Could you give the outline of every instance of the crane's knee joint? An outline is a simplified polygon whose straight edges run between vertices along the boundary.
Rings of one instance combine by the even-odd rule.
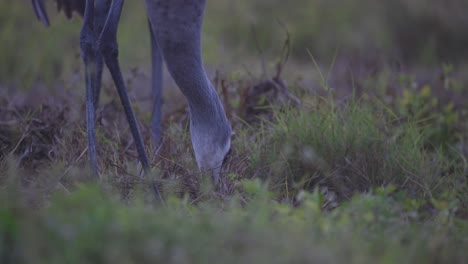
[[[117,41],[113,39],[105,38],[101,38],[98,42],[98,46],[99,50],[105,59],[116,59],[118,56],[118,48]]]
[[[93,39],[86,36],[80,38],[80,46],[82,59],[86,62],[87,61],[93,60],[96,56],[96,50],[97,52]]]

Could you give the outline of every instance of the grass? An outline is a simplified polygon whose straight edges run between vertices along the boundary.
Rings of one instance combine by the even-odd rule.
[[[11,140],[4,149],[1,164],[0,244],[2,263],[173,263],[204,263],[222,260],[228,263],[250,262],[261,263],[317,262],[324,263],[465,263],[468,259],[465,249],[468,242],[467,207],[466,156],[440,144],[427,146],[426,137],[429,125],[396,113],[399,103],[383,105],[377,98],[352,97],[344,101],[336,100],[331,92],[327,97],[303,95],[303,105],[294,107],[288,104],[272,105],[265,110],[264,103],[272,98],[263,94],[254,101],[264,108],[261,116],[248,118],[246,109],[232,108],[234,130],[233,153],[226,166],[228,180],[234,192],[228,197],[218,195],[210,188],[209,178],[198,174],[191,152],[185,115],[171,115],[172,123],[166,123],[166,140],[159,157],[154,160],[154,175],[161,179],[166,203],[162,204],[154,201],[150,183],[140,180],[134,148],[124,148],[132,143],[123,117],[115,107],[117,98],[101,106],[98,118],[101,178],[97,185],[86,170],[84,119],[70,120],[70,109],[82,105],[67,101],[44,104],[34,111],[26,110],[28,105],[5,112],[19,124],[2,127],[3,137]],[[237,92],[252,98],[256,85]],[[150,134],[147,126],[143,124],[143,132],[148,144]]]
[[[96,179],[88,172],[82,81],[78,47],[79,20],[66,21],[60,16],[52,14],[53,27],[47,30],[31,22],[29,4],[8,0],[0,5],[0,39],[5,44],[0,50],[0,85],[5,88],[0,91],[0,263],[208,263],[212,262],[245,263],[468,263],[468,127],[467,82],[462,51],[456,49],[452,36],[441,42],[439,38],[449,31],[461,32],[458,13],[444,17],[442,8],[422,8],[420,1],[383,1],[381,5],[402,8],[400,24],[389,24],[380,7],[362,0],[350,1],[342,5],[320,1],[299,1],[285,12],[281,1],[209,1],[205,26],[205,63],[217,71],[213,81],[224,103],[234,130],[232,154],[223,168],[230,191],[229,195],[214,192],[208,176],[198,173],[190,143],[187,109],[179,95],[165,93],[164,140],[159,154],[152,158],[152,176],[161,182],[165,203],[156,202],[148,179],[140,179],[141,170],[124,115],[111,82],[105,77],[102,100],[97,113],[97,130],[100,177]],[[144,10],[142,4],[127,4],[119,33],[122,61],[127,65],[124,74],[148,152],[153,153],[150,141],[149,118],[146,21],[143,16],[131,16]],[[278,17],[292,35],[292,58],[277,77],[269,79],[271,70],[279,71],[268,57],[281,47],[285,30],[274,21]],[[426,43],[424,17],[431,17],[443,26],[435,27],[432,43]],[[416,40],[400,41],[406,27],[419,34]],[[447,47],[461,58],[453,60],[439,51]],[[414,45],[422,52],[409,59],[404,54],[411,51]],[[252,62],[265,65],[266,71],[258,75]],[[266,59],[260,63],[251,57],[260,50]],[[280,88],[284,88],[302,100],[300,104]],[[236,70],[238,61],[246,61],[243,71]],[[253,22],[257,36],[250,40]],[[139,48],[129,49],[135,42]],[[216,66],[228,62],[224,68]]]
[[[263,263],[316,262],[325,263],[395,263],[464,263],[466,259],[466,222],[455,219],[449,210],[442,210],[433,215],[431,221],[417,222],[413,220],[414,211],[403,207],[400,202],[386,194],[385,189],[375,193],[357,196],[330,213],[322,213],[322,198],[316,193],[300,193],[300,205],[292,207],[286,203],[273,202],[266,188],[258,182],[243,182],[248,193],[243,199],[249,199],[245,206],[239,198],[234,197],[227,201],[212,201],[193,205],[186,200],[173,197],[168,199],[167,206],[151,206],[136,198],[126,205],[104,188],[83,185],[71,194],[56,194],[48,207],[34,213],[17,202],[2,207],[2,263],[104,263],[203,263],[222,260],[228,263],[250,262]]]

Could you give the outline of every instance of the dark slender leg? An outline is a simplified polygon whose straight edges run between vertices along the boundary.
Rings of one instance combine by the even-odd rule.
[[[113,0],[106,22],[98,40],[98,46],[106,64],[109,69],[115,84],[121,100],[136,146],[140,161],[142,162],[143,167],[146,172],[150,171],[149,161],[144,147],[142,138],[128,97],[118,61],[118,49],[116,37],[118,24],[123,4],[123,0]]]
[[[86,119],[88,143],[88,150],[90,166],[93,173],[97,175],[98,171],[97,166],[96,141],[95,134],[95,107],[94,100],[96,81],[96,60],[97,48],[95,44],[96,40],[93,28],[94,6],[94,0],[87,0],[83,25],[80,36],[80,41],[81,53],[85,68],[86,92]]]
[[[98,108],[99,104],[100,93],[102,81],[103,64],[104,64],[103,58],[99,51],[96,54],[96,58],[95,62],[96,66],[95,81],[95,87],[93,91],[93,98],[94,108],[95,112]]]
[[[152,114],[151,125],[152,139],[154,154],[158,153],[161,142],[162,132],[161,133],[162,115],[162,66],[163,58],[158,43],[155,38],[151,24],[151,23],[148,19],[148,24],[150,33],[151,47],[151,54],[152,70],[151,74],[152,102]],[[158,184],[156,180],[155,180],[152,185],[155,193],[157,194],[160,201],[164,201],[163,200],[160,194]]]
[[[158,43],[155,38],[150,21],[149,23],[149,27],[151,42],[152,75],[152,96],[153,98],[151,127],[152,133],[153,149],[157,151],[161,142],[162,128],[161,130],[162,116],[162,77],[162,63],[163,59]]]
[[[94,24],[94,29],[95,39],[97,40],[103,28],[108,14],[110,9],[111,0],[101,0],[96,3],[95,7]],[[96,85],[94,91],[94,105],[96,111],[99,104],[100,93],[102,81],[102,76],[104,61],[101,53],[97,50],[95,59],[96,63]]]

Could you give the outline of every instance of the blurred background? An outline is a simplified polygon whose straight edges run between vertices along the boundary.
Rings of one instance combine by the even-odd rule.
[[[458,69],[464,69],[468,56],[468,1],[462,0],[319,0],[296,0],[292,1],[270,0],[208,0],[204,25],[203,48],[205,62],[211,70],[223,67],[233,71],[247,68],[254,71],[262,57],[267,62],[277,59],[289,33],[291,41],[291,55],[289,63],[300,67],[292,67],[293,71],[308,71],[314,68],[310,55],[320,63],[329,64],[334,58],[365,62],[383,61],[399,67],[426,68],[454,65]],[[76,16],[69,22],[62,13],[57,13],[55,1],[45,0],[51,23],[50,28],[45,28],[35,17],[30,1],[1,0],[0,8],[0,84],[17,89],[27,89],[38,84],[55,84],[62,81],[65,87],[82,81],[81,72],[82,68],[79,53],[79,35],[81,19]],[[138,67],[144,72],[149,72],[149,38],[143,0],[137,1],[126,1],[119,30],[120,57],[124,72]]]

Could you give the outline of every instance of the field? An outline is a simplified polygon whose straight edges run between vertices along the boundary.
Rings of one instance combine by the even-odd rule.
[[[281,1],[273,0],[208,0],[203,32],[203,57],[207,71],[224,104],[233,127],[232,150],[222,170],[230,191],[221,194],[215,191],[208,176],[198,171],[190,142],[188,109],[183,97],[167,72],[164,77],[163,143],[157,155],[152,155],[152,174],[144,178],[122,108],[110,76],[105,73],[97,121],[99,179],[90,173],[88,166],[84,98],[84,76],[79,51],[80,18],[68,20],[55,10],[55,1],[46,1],[52,24],[47,29],[36,19],[29,1],[3,0],[0,4],[0,263],[366,263],[468,263],[468,28],[467,5],[464,1],[410,0],[350,0],[346,1],[314,0]],[[151,144],[149,123],[151,107],[149,41],[143,1],[126,1],[119,30],[119,52],[125,80],[149,154],[156,152]],[[164,201],[155,199],[151,183],[159,181]]]

